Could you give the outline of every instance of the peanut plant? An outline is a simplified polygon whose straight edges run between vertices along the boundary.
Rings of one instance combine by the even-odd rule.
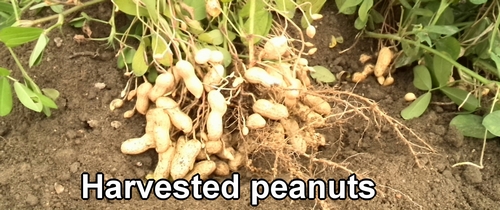
[[[395,69],[407,66],[413,67],[414,83],[415,88],[425,92],[400,113],[403,119],[409,120],[420,116],[427,110],[432,98],[432,92],[438,91],[445,95],[454,103],[458,105],[460,113],[450,122],[450,126],[454,126],[465,136],[476,138],[490,139],[500,136],[500,105],[499,101],[500,83],[500,38],[499,31],[500,1],[473,0],[463,1],[437,0],[425,1],[417,0],[409,1],[405,0],[389,1],[357,0],[351,1],[335,0],[342,14],[358,14],[354,27],[367,37],[386,40],[384,45],[390,45],[398,49],[393,65]],[[471,164],[482,168],[482,154],[480,164],[464,163],[457,164]],[[395,11],[400,12],[401,16],[394,16]]]

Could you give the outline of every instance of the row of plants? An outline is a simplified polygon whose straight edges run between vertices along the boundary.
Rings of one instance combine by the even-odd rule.
[[[348,1],[344,0],[335,0],[341,14],[358,16],[353,26],[358,29],[367,37],[381,39],[381,45],[391,47],[395,53],[392,65],[393,69],[403,69],[408,66],[413,68],[414,81],[412,85],[424,92],[405,109],[401,111],[401,116],[408,120],[421,116],[428,109],[435,91],[445,95],[459,107],[459,113],[450,121],[450,126],[456,127],[463,135],[484,140],[482,153],[479,165],[467,162],[456,165],[468,164],[483,168],[483,158],[486,140],[500,136],[500,104],[499,100],[500,76],[500,36],[499,32],[500,16],[500,2],[495,0],[491,1],[483,0],[401,0],[393,1],[359,0]]]

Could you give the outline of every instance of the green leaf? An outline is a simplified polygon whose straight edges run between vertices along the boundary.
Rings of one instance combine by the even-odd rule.
[[[198,36],[199,40],[205,42],[209,44],[216,45],[220,45],[222,44],[224,40],[224,36],[220,30],[216,29],[205,33],[203,33]]]
[[[64,10],[64,5],[60,4],[61,5],[54,5],[50,6],[51,10],[58,14],[62,13]]]
[[[43,29],[31,27],[5,27],[7,28],[3,28],[0,32],[0,41],[4,43],[7,47],[14,47],[36,40],[43,33]]]
[[[404,53],[400,56],[397,57],[395,63],[395,68],[397,68],[409,65],[416,61],[421,57],[422,51],[421,51],[419,46],[413,46],[405,42],[401,42],[401,45]]]
[[[500,137],[500,111],[494,111],[485,116],[482,122],[482,125],[485,126],[486,129],[494,135]]]
[[[12,14],[14,13],[14,9],[10,3],[4,2],[0,2],[0,12],[4,12],[8,14]]]
[[[373,5],[373,0],[363,0],[363,1],[360,6],[358,12],[358,18],[366,23],[366,21],[368,21],[369,12]]]
[[[43,33],[42,33],[38,39],[38,40],[30,56],[29,62],[29,66],[30,68],[33,66],[42,58],[43,52],[49,40],[48,36]]]
[[[450,87],[444,87],[440,89],[440,90],[451,99],[454,103],[458,105],[462,105],[462,108],[468,111],[474,111],[478,108],[480,107],[480,103],[478,99],[472,94],[470,94],[466,91],[458,88]]]
[[[47,88],[43,88],[42,91],[44,95],[50,98],[55,101],[60,95],[59,91],[55,90],[57,89]]]
[[[124,48],[125,61],[127,64],[131,64],[133,60],[133,58],[136,52],[136,49],[132,48],[126,48],[125,50]]]
[[[9,82],[7,78],[3,76],[0,76],[0,116],[5,116],[9,114],[12,110],[13,106],[13,102],[12,91]]]
[[[422,65],[418,65],[413,68],[414,78],[413,83],[414,85],[417,89],[427,91],[431,89],[432,87],[432,79],[429,70],[426,66]]]
[[[403,119],[407,120],[419,117],[420,116],[424,113],[430,103],[432,95],[430,91],[419,97],[414,101],[407,107],[401,111],[401,115]]]
[[[433,58],[433,66],[432,73],[438,83],[437,86],[442,86],[446,85],[449,81],[450,76],[452,75],[453,65],[449,62],[440,56],[434,55]],[[443,54],[447,55],[447,53],[443,51]]]
[[[322,66],[313,66],[314,72],[312,72],[311,71],[310,76],[314,79],[319,83],[322,83],[331,84],[335,82],[337,80],[334,74],[328,69]]]
[[[303,11],[307,11],[311,11],[311,14],[315,14],[319,13],[324,4],[325,4],[326,0],[299,0],[296,2],[304,6],[302,6]],[[305,29],[306,28],[309,26],[308,22],[310,23],[313,21],[311,15],[308,13],[310,12],[306,12],[306,13],[301,19],[301,27]],[[302,4],[304,3],[309,3],[307,4]],[[354,11],[352,14],[356,11],[354,9]]]
[[[170,49],[169,49],[165,40],[159,35],[155,33],[151,33],[151,48],[153,52],[153,58],[157,60],[156,61],[165,66],[169,66],[172,64],[173,60],[173,54]]]
[[[412,9],[412,7],[407,0],[399,0],[399,4],[400,2],[402,6],[408,9]]]
[[[158,71],[154,70],[156,71],[148,71],[148,73],[146,77],[149,82],[153,84],[156,82],[156,79],[158,75]]]
[[[123,55],[119,55],[117,59],[117,67],[118,69],[122,69],[124,68],[126,64],[124,60]]]
[[[422,29],[430,33],[433,33],[445,35],[452,35],[456,33],[461,30],[457,27],[452,25],[430,25],[425,27]]]
[[[159,9],[160,13],[167,17],[171,19],[172,17],[171,5],[169,4],[165,1],[159,1]]]
[[[426,17],[432,17],[434,14],[434,12],[428,9],[420,8],[414,8],[416,9],[411,9],[410,11],[412,14],[421,16]]]
[[[453,9],[448,6],[443,12],[440,17],[436,23],[436,25],[453,25],[455,22],[455,18],[454,9]]]
[[[453,60],[457,60],[459,58],[461,50],[461,45],[459,41],[455,38],[451,36],[440,39],[436,43],[436,49],[439,51],[443,51],[450,55],[450,56]]]
[[[486,0],[470,0],[470,2],[477,5],[486,3],[488,1]]]
[[[0,67],[0,76],[9,76],[10,75],[10,71],[7,69]]]
[[[80,17],[74,18],[69,21],[69,25],[70,25],[76,28],[81,28],[87,19],[85,17],[81,16]]]
[[[500,111],[500,100],[499,102],[492,104],[488,107],[488,109],[492,109],[494,111]]]
[[[57,109],[58,107],[54,101],[50,98],[40,93],[36,93],[36,94],[40,100],[41,103],[46,107],[54,109]]]
[[[491,22],[488,17],[486,17],[479,20],[473,24],[465,30],[464,36],[460,37],[464,40],[474,39],[480,35],[490,26]],[[486,40],[485,40],[486,42],[488,41]]]
[[[149,16],[153,22],[157,22],[158,16],[161,15],[157,13],[156,6],[156,0],[141,0],[142,4],[143,2],[145,6],[147,11],[148,11]]]
[[[144,75],[147,71],[149,67],[149,66],[146,60],[147,58],[145,53],[146,47],[146,42],[144,38],[140,43],[138,48],[133,57],[132,66],[132,70],[135,75],[135,76],[139,77]]]
[[[137,51],[133,48],[127,47],[126,48],[122,50],[124,51],[118,56],[117,63],[117,67],[120,69],[122,69],[126,66],[124,65],[130,64],[132,63],[134,56],[136,52]]]
[[[11,16],[10,18],[2,20],[0,17],[0,30],[1,30],[7,27],[11,26],[16,23],[16,20],[14,16]]]
[[[249,1],[246,1],[245,5],[239,10],[238,15],[239,17],[243,18],[247,18],[251,16],[250,11],[250,5]],[[266,5],[264,1],[262,0],[255,0],[255,5],[254,3],[255,9],[255,11],[265,10],[266,9]]]
[[[418,59],[419,49],[420,49],[418,45],[415,47],[405,42],[401,42],[401,43],[403,50],[404,54],[408,56],[408,57],[415,58],[415,60]]]
[[[39,9],[45,7],[49,6],[48,5],[46,2],[43,2],[39,3],[30,7],[29,10],[34,10]]]
[[[259,10],[255,12],[255,14],[250,16],[246,21],[243,26],[243,30],[245,34],[249,35],[252,28],[253,30],[253,34],[256,35],[260,35],[258,36],[253,36],[253,38],[254,44],[258,43],[261,39],[260,37],[264,37],[268,35],[271,28],[272,22],[272,17],[271,13],[266,10]],[[248,41],[245,36],[244,41],[245,45],[248,45]]]
[[[336,0],[337,6],[339,9],[339,13],[341,13],[349,15],[349,14],[353,9],[355,12],[357,6],[362,3],[363,0]]]
[[[373,22],[377,24],[385,22],[384,21],[384,17],[377,11],[373,9],[374,10],[370,10],[370,15],[373,20]]]
[[[51,112],[49,107],[44,106],[42,110],[43,113],[48,117],[52,116],[51,115]]]
[[[69,24],[74,27],[77,28],[82,28],[86,21],[87,20],[83,17],[78,17],[80,18],[76,18],[72,20],[71,20]]]
[[[450,127],[453,126],[462,133],[463,136],[469,137],[483,139],[486,131],[486,129],[482,123],[483,119],[482,117],[477,115],[471,114],[466,114],[464,115],[458,115],[453,118],[450,122]],[[495,136],[489,132],[487,132],[486,137],[487,139],[494,138]]]
[[[489,53],[490,55],[491,60],[493,60],[494,61],[497,68],[496,67],[497,71],[498,72],[495,72],[496,75],[500,75],[500,46],[499,48],[497,44],[496,46],[498,47],[496,47]]]
[[[412,63],[418,59],[416,57],[412,57],[405,55],[407,54],[403,54],[397,58],[395,62],[395,67],[396,69],[401,67],[406,66]]]
[[[364,28],[365,27],[368,20],[362,21],[364,20],[362,20],[358,17],[355,21],[354,25],[357,30],[360,30]]]
[[[295,7],[295,2],[292,0],[277,0],[275,1],[276,7],[275,9],[280,12],[280,13],[286,17],[290,18],[290,19],[294,17],[296,8]]]
[[[39,101],[35,102],[32,98],[37,98],[37,95],[31,90],[26,86],[23,84],[18,82],[14,82],[14,89],[17,96],[21,103],[26,107],[32,110],[37,112],[41,112],[43,108],[43,104]]]
[[[419,39],[416,39],[420,42],[425,42],[429,45],[431,46],[432,44],[433,46],[432,42],[431,38],[430,38],[428,33],[420,32],[416,34],[417,38]]]
[[[133,2],[135,1],[131,0],[112,0],[112,1],[119,10],[129,15],[136,16],[148,16],[148,11],[145,7],[141,6],[138,6],[140,5]]]
[[[206,10],[205,1],[195,0],[183,0],[182,2],[191,7],[194,11],[194,20],[201,20],[205,19],[207,15]]]

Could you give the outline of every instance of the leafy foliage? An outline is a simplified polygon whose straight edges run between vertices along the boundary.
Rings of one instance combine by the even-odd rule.
[[[20,20],[20,14],[28,8],[28,6],[34,3],[39,3],[29,9],[39,9],[50,6],[39,0],[34,0],[29,2],[23,1],[19,2],[13,1],[9,4],[4,2],[0,2],[0,42],[7,47],[22,73],[24,83],[10,76],[10,70],[0,67],[0,116],[5,116],[11,113],[13,106],[13,90],[19,101],[26,107],[37,112],[42,112],[47,116],[51,116],[51,109],[56,109],[58,108],[55,102],[59,93],[53,89],[49,89],[52,97],[48,97],[33,81],[28,74],[12,49],[33,41],[38,40],[30,56],[29,63],[30,68],[38,65],[42,59],[43,52],[45,48],[50,40],[46,34],[51,30],[61,25],[61,20],[57,22],[54,26],[47,29],[43,29],[29,26],[33,25],[33,21]],[[58,13],[62,13],[63,5],[53,5],[49,8]],[[13,81],[12,88],[9,80]]]
[[[486,89],[492,92],[498,89],[500,70],[500,39],[499,30],[500,4],[496,1],[475,0],[461,1],[447,1],[441,0],[415,1],[399,0],[392,3],[382,1],[360,0],[353,1],[335,0],[341,14],[357,14],[357,19],[354,25],[358,29],[363,31],[369,37],[395,40],[401,52],[394,61],[396,68],[412,65],[416,62],[420,63],[414,67],[414,85],[417,89],[428,92],[420,97],[400,113],[404,119],[410,119],[420,116],[427,108],[429,104],[427,100],[431,98],[430,92],[439,91],[446,95],[453,102],[458,105],[463,114],[484,112],[498,107],[498,103],[493,100],[489,107],[483,107],[481,102],[485,95],[481,91]],[[376,24],[381,22],[380,16],[385,24],[399,23],[395,30],[383,27],[380,34],[371,31],[377,31]],[[477,133],[471,134],[467,126],[456,126],[465,135],[480,138],[482,134]],[[391,17],[386,14],[393,10],[401,10],[401,17]],[[453,123],[462,122],[467,123],[462,119],[470,119],[470,114],[465,117],[458,115]],[[458,63],[458,59],[467,60],[473,65],[464,66],[462,61]],[[484,126],[471,119],[470,124],[476,126]],[[486,114],[485,119],[497,119]],[[489,126],[488,130],[496,128]]]

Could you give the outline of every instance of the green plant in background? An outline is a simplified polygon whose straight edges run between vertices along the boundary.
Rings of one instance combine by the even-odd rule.
[[[417,64],[413,67],[414,79],[413,83],[416,88],[427,92],[419,97],[401,112],[401,116],[407,120],[421,116],[427,109],[431,101],[433,91],[439,91],[457,104],[462,112],[451,121],[450,126],[455,126],[464,136],[487,139],[500,136],[500,106],[499,102],[500,72],[500,36],[499,31],[500,1],[473,0],[463,1],[437,0],[400,0],[390,3],[386,1],[356,0],[352,1],[336,0],[342,14],[359,14],[354,26],[368,37],[389,40],[397,45],[400,51],[394,62],[395,68]],[[390,17],[391,11],[397,8],[401,10],[401,17]],[[376,23],[384,23],[382,29],[376,30]],[[482,156],[478,167],[483,167]],[[394,28],[387,29],[386,25],[392,25]],[[493,92],[495,96],[484,97]]]
[[[103,0],[96,0],[75,6],[67,10],[63,10],[63,5],[61,2],[48,5],[48,1],[36,0],[27,0],[19,1],[12,0],[9,2],[0,1],[0,40],[7,48],[22,74],[23,80],[19,80],[11,76],[11,71],[3,67],[0,67],[0,116],[5,116],[12,112],[13,104],[13,94],[12,89],[22,104],[26,107],[37,112],[42,112],[47,116],[51,116],[51,109],[58,109],[55,101],[60,94],[57,90],[48,88],[40,89],[37,84],[33,81],[13,50],[14,48],[31,42],[37,40],[28,62],[29,68],[39,65],[42,59],[44,50],[50,40],[48,34],[53,30],[62,26],[64,22],[64,17],[69,14],[91,5],[105,1]],[[45,8],[49,8],[58,14],[34,20],[25,20],[21,19],[22,14],[29,10],[35,10],[39,11]],[[58,21],[45,29],[31,27],[52,20]],[[9,81],[12,81],[12,88]]]
[[[39,39],[34,51],[38,51],[40,55],[48,41],[42,29],[36,28],[6,27],[0,31],[0,40],[7,48],[22,74],[24,81],[24,83],[10,76],[10,71],[4,68],[0,68],[0,116],[4,116],[10,113],[13,107],[12,92],[9,80],[12,80],[15,93],[22,104],[26,107],[34,111],[43,112],[48,116],[52,115],[50,109],[57,109],[57,106],[54,101],[55,101],[59,94],[55,89],[40,89],[27,73],[17,56],[14,52],[12,48]],[[30,57],[30,66],[32,61]]]

